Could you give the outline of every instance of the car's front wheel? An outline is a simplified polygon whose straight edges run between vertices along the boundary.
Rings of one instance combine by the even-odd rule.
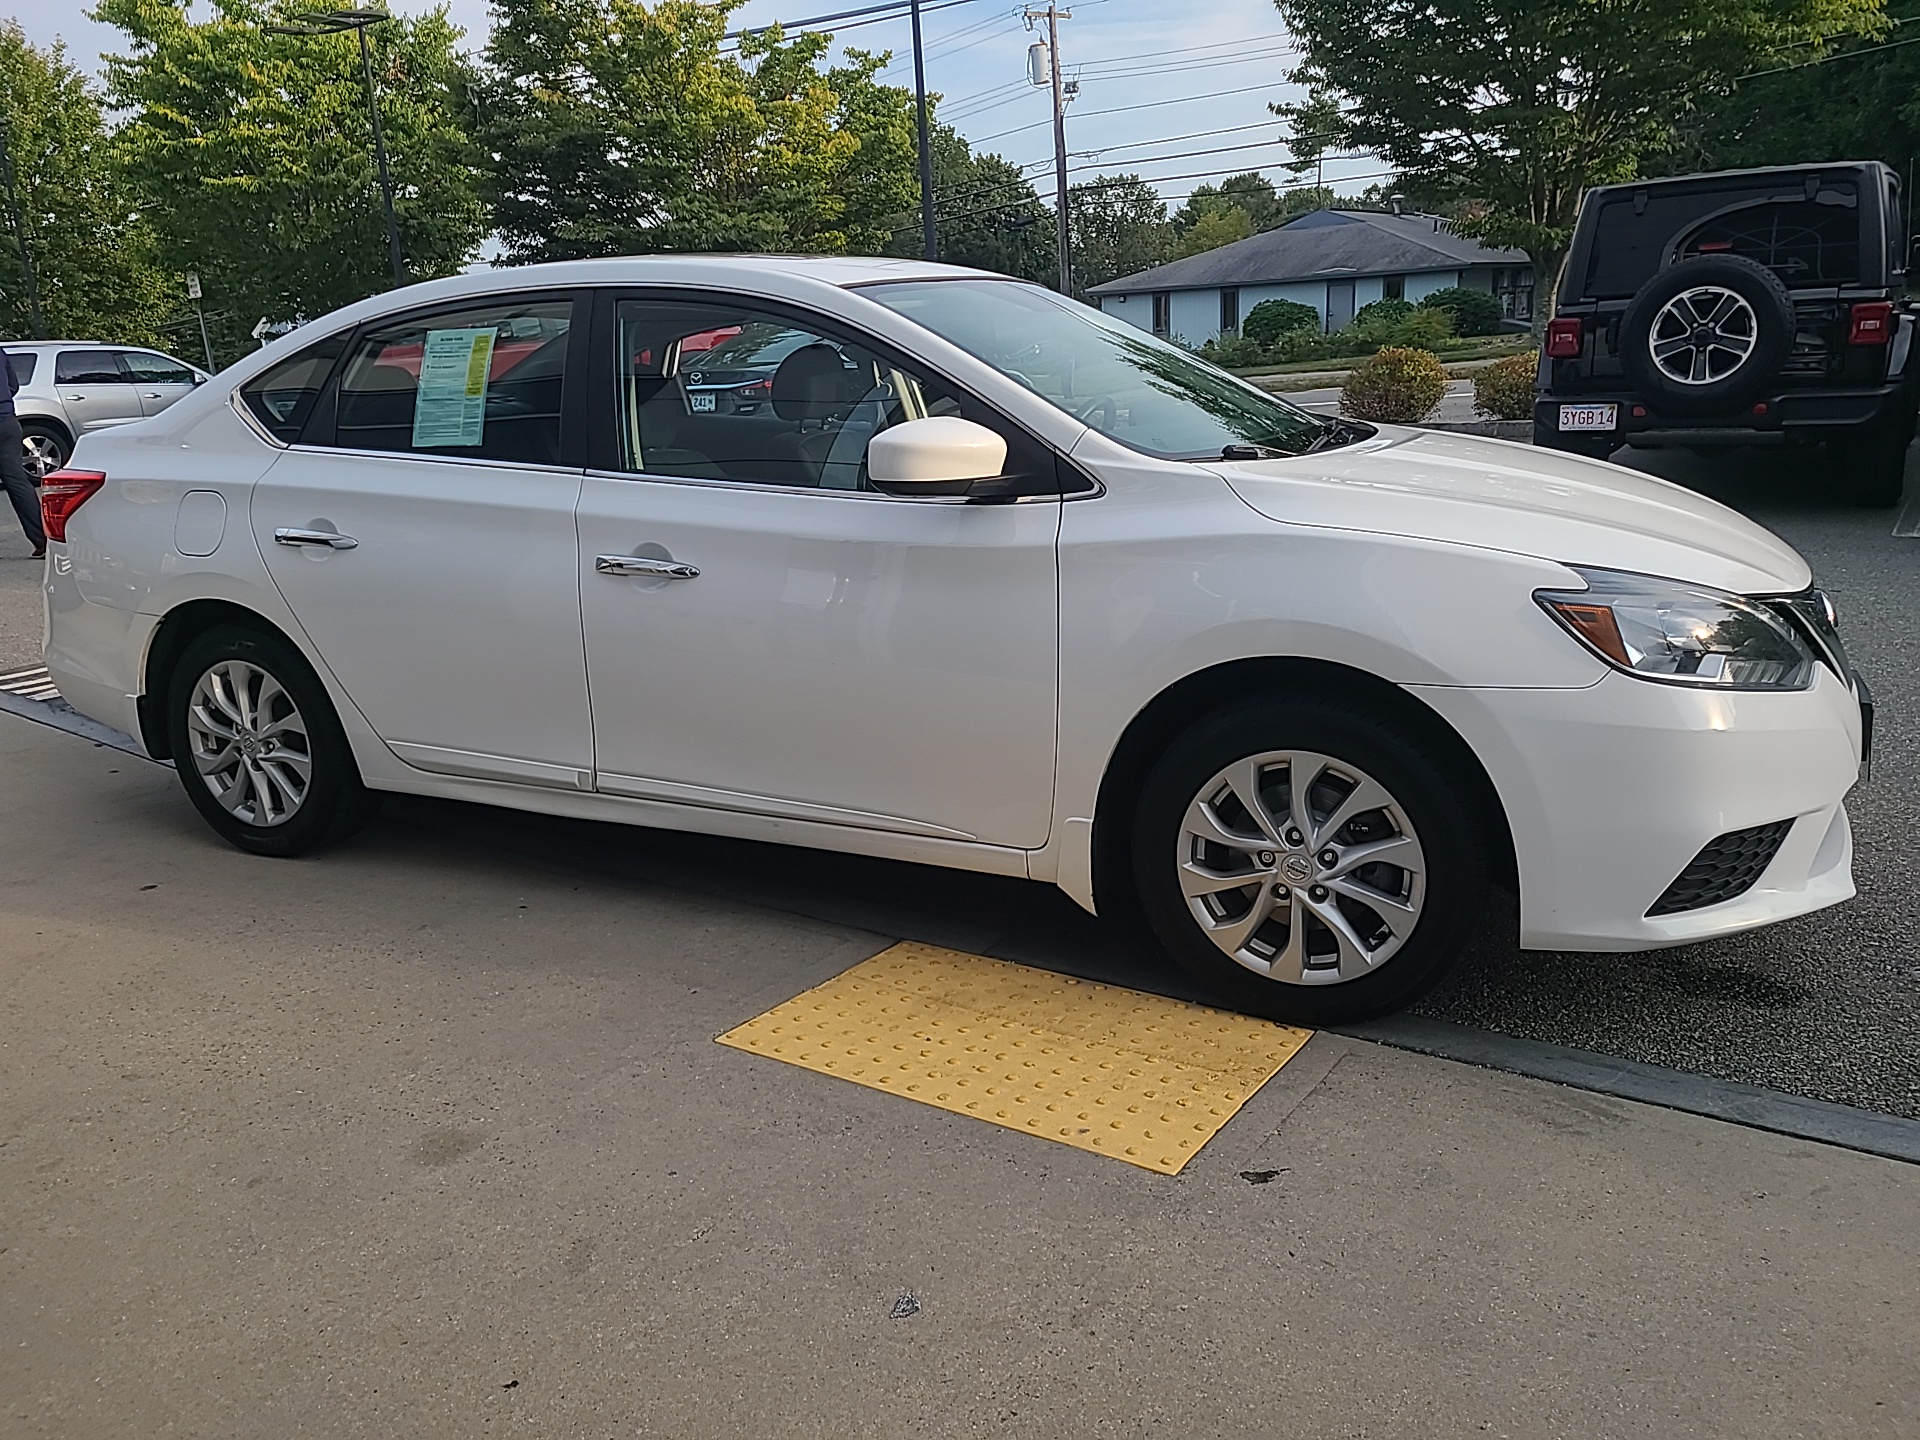
[[[1365,703],[1276,698],[1223,712],[1196,724],[1170,746],[1143,787],[1135,819],[1134,868],[1142,907],[1161,941],[1185,970],[1237,1009],[1311,1025],[1352,1022],[1400,1008],[1440,981],[1487,910],[1489,878],[1487,832],[1457,758],[1417,728],[1374,713]]]
[[[365,789],[347,741],[322,685],[305,660],[284,641],[265,632],[235,627],[215,629],[191,642],[175,667],[168,692],[167,716],[170,747],[180,779],[194,805],[215,831],[235,846],[255,854],[294,857],[342,838],[363,826],[376,810],[379,797]]]

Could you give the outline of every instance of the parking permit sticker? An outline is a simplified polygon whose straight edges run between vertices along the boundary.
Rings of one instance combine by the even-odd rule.
[[[428,330],[422,357],[412,439],[413,448],[466,447],[483,443],[486,398],[496,332],[492,327]]]

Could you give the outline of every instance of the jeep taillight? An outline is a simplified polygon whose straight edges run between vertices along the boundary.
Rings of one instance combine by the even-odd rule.
[[[1889,301],[1855,303],[1851,308],[1851,322],[1848,342],[1849,346],[1883,346],[1890,343],[1893,326],[1893,306]]]
[[[107,478],[106,473],[73,469],[61,469],[48,474],[42,481],[40,496],[44,531],[48,539],[65,543],[67,522],[83,503],[103,487]]]
[[[1557,317],[1549,322],[1546,333],[1546,353],[1550,359],[1578,359],[1582,349],[1583,323],[1579,317]]]

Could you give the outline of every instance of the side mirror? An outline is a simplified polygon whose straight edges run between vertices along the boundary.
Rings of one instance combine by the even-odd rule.
[[[903,497],[959,496],[1001,490],[1008,451],[1005,439],[983,425],[957,417],[931,417],[898,424],[874,436],[868,444],[868,472],[871,483],[882,493]]]

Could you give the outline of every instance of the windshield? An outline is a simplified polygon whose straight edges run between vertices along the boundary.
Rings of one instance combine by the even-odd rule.
[[[893,282],[862,287],[863,293],[970,353],[1103,434],[1141,451],[1171,459],[1218,459],[1229,445],[1252,445],[1302,453],[1327,433],[1327,423],[1137,328],[1050,291],[1023,282],[984,280]]]

